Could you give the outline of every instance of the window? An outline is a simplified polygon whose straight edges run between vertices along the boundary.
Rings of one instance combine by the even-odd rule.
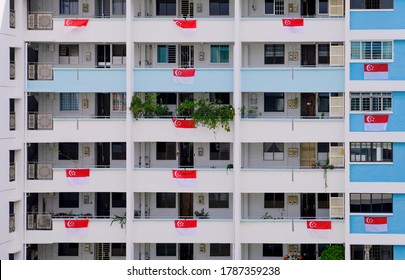
[[[126,160],[126,143],[124,142],[115,142],[117,143],[112,143],[112,160]]]
[[[126,0],[112,0],[112,6],[113,10],[112,11],[113,15],[126,15]]]
[[[393,162],[393,146],[391,142],[351,142],[350,145],[350,161],[353,162]]]
[[[176,158],[176,142],[157,142],[156,145],[157,149],[156,154],[156,159],[159,160],[175,160]]]
[[[159,208],[175,208],[176,206],[176,194],[174,193],[156,193],[156,207]]]
[[[123,93],[113,93],[112,96],[112,107],[113,111],[126,111],[126,93],[122,92]]]
[[[230,94],[228,93],[210,93],[210,103],[226,104],[229,105],[230,103]]]
[[[230,256],[230,244],[229,244],[211,243],[210,246],[210,256]]]
[[[351,245],[351,259],[354,260],[365,260],[365,254],[369,255],[368,256],[367,260],[393,260],[393,246],[391,245]]]
[[[209,196],[209,208],[229,208],[229,194],[227,193],[210,193]]]
[[[176,46],[174,45],[158,45],[157,48],[157,63],[176,63]]]
[[[176,244],[174,243],[156,243],[156,256],[176,256]]]
[[[330,0],[319,0],[319,14],[321,15],[330,13],[329,12],[329,8],[328,1]]]
[[[330,62],[330,53],[329,55],[330,49],[330,45],[328,44],[318,44],[318,64],[329,64]]]
[[[329,209],[329,194],[327,193],[318,193],[317,199],[318,201],[318,208],[321,209]]]
[[[351,41],[351,59],[374,60],[389,59],[393,59],[393,45],[392,41]]]
[[[210,160],[229,160],[230,158],[230,143],[210,143]]]
[[[113,59],[112,63],[116,65],[121,65],[126,64],[126,46],[124,45],[112,45],[112,53]]]
[[[125,192],[121,193],[115,193],[113,192],[111,196],[112,198],[112,207],[115,208],[125,208],[126,206],[126,194]]]
[[[176,14],[176,0],[156,0],[156,15],[159,16],[175,16]]]
[[[176,103],[177,97],[176,99],[176,94],[172,93],[157,93],[157,103],[163,105],[176,105],[177,101]]]
[[[112,243],[111,246],[111,256],[121,256],[125,257],[126,255],[126,243]]]
[[[211,52],[210,50],[211,58],[211,63],[229,63],[229,45],[211,45]]]
[[[318,112],[329,112],[329,93],[318,93]]]
[[[264,63],[267,64],[284,64],[284,44],[265,44],[264,47]]]
[[[78,111],[79,109],[79,98],[78,93],[60,93],[60,111]]]
[[[78,208],[79,206],[79,194],[78,192],[66,193],[63,192],[59,193],[59,208]]]
[[[78,15],[78,0],[60,0],[60,14],[65,15]]]
[[[351,193],[350,196],[350,212],[353,213],[392,213],[393,209],[393,201],[392,194],[382,193]]]
[[[283,161],[284,159],[284,143],[263,143],[263,160],[268,161]]]
[[[79,244],[77,243],[58,243],[58,256],[78,256],[79,254]]]
[[[264,111],[267,112],[284,112],[284,93],[264,93]]]
[[[350,3],[350,8],[353,9],[393,9],[393,0],[351,0]]]
[[[282,257],[283,255],[283,245],[281,244],[263,244],[263,256],[266,257]]]
[[[59,155],[59,160],[78,160],[78,143],[59,143],[59,147],[58,151]]]
[[[284,13],[284,0],[265,0],[265,14],[268,15],[283,15]]]
[[[223,16],[225,15],[229,15],[229,0],[210,0],[209,5],[209,14],[212,15],[219,15]]]
[[[62,64],[78,64],[79,62],[79,58],[78,60],[79,54],[79,45],[59,45],[59,63]]]
[[[265,193],[264,196],[264,208],[284,208],[284,193]]]
[[[350,93],[351,103],[351,111],[392,111],[392,92],[381,92],[379,93],[376,92],[372,93]]]

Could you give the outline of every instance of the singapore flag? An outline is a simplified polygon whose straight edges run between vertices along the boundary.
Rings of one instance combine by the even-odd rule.
[[[90,181],[90,169],[66,169],[66,176],[67,180],[70,185],[89,185]]]
[[[366,216],[364,217],[365,231],[368,232],[386,232],[388,231],[387,222],[387,217],[372,217]]]
[[[70,220],[66,220],[64,221],[65,227],[66,230],[69,235],[85,235],[87,232],[89,221],[88,219],[74,219]]]
[[[309,231],[310,235],[314,236],[315,237],[326,238],[330,238],[331,237],[331,233],[332,225],[331,221],[310,220],[308,221],[307,222],[307,228]]]
[[[303,33],[304,31],[304,19],[302,18],[296,18],[298,19],[292,18],[288,18],[286,19],[282,19],[282,23],[285,31],[287,33]]]
[[[176,128],[186,128],[184,129],[191,128],[195,128],[195,124],[194,120],[185,120],[177,119],[173,118],[172,120],[175,127]]]
[[[188,236],[196,234],[197,224],[197,220],[175,220],[174,223],[175,228],[178,235],[184,236]]]
[[[194,83],[195,69],[173,69],[173,82],[177,84],[192,84]]]
[[[364,80],[387,80],[388,78],[388,64],[364,64]]]
[[[389,119],[389,115],[364,115],[364,131],[386,131],[387,127],[388,119]]]
[[[181,187],[196,187],[197,183],[197,171],[195,170],[172,170],[172,177],[176,184]]]
[[[64,32],[66,33],[73,30],[81,28],[86,27],[89,21],[89,19],[65,19],[64,22]]]
[[[197,27],[197,21],[195,20],[186,20],[188,19],[182,20],[176,19],[172,21],[181,29],[184,34],[189,35],[193,35],[196,33]]]

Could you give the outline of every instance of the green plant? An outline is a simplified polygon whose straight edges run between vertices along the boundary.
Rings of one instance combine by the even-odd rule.
[[[329,159],[328,158],[326,162],[325,163],[325,164],[319,166],[324,170],[324,180],[325,190],[328,186],[327,173],[329,169],[332,170],[334,169],[334,165],[331,165],[329,161]]]
[[[177,114],[180,116],[189,115],[194,121],[196,125],[200,125],[207,128],[211,129],[215,129],[219,125],[229,132],[230,130],[230,123],[233,119],[235,114],[234,108],[230,105],[223,104],[217,103],[210,103],[208,99],[201,98],[197,101],[193,100],[187,100],[181,103],[177,109]]]
[[[323,260],[344,260],[345,258],[345,249],[343,245],[337,244],[333,244],[335,245],[329,245],[325,248],[321,254],[320,259]]]
[[[125,228],[124,227],[126,223],[126,217],[122,216],[115,215],[115,216],[112,220],[110,225],[111,227],[114,222],[118,222],[120,224],[121,228]]]
[[[209,211],[205,212],[205,209],[203,208],[199,211],[194,211],[195,216],[199,218],[199,219],[208,218],[209,216]]]
[[[144,100],[143,102],[139,94],[134,94],[132,98],[130,108],[135,118],[144,117],[170,116],[171,114],[167,106],[157,103],[156,95],[148,93],[144,95]]]
[[[267,213],[269,212],[267,212],[260,218],[263,219],[272,219],[272,216]]]

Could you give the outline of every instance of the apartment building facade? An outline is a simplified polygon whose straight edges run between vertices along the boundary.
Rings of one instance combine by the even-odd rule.
[[[112,260],[209,259],[278,260],[292,253],[311,260],[318,259],[329,244],[345,245],[345,259],[405,259],[405,224],[401,215],[405,202],[402,186],[403,116],[401,109],[404,84],[401,69],[404,35],[401,17],[405,4],[396,0],[108,0],[6,0],[0,8],[1,63],[0,87],[2,164],[0,169],[1,213],[0,259]],[[178,128],[176,121],[190,120],[176,110],[188,99],[233,106],[235,114],[228,131],[221,127]],[[166,111],[163,115],[135,116],[129,109],[135,97],[144,101],[151,97]],[[192,70],[193,76],[179,82],[179,72]],[[69,225],[84,222],[84,228],[72,229]],[[193,174],[191,179],[177,178],[177,174]],[[178,229],[191,222],[193,229]],[[326,225],[326,229],[316,230],[313,225]],[[74,178],[83,171],[85,178]]]

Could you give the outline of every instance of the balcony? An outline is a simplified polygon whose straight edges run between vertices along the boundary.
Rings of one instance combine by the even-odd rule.
[[[293,219],[277,219],[273,220],[241,220],[241,243],[285,243],[289,244],[294,243],[308,243],[312,244],[321,243],[344,243],[345,239],[344,228],[346,223],[342,220],[332,220],[332,230],[309,230],[307,227],[307,220]],[[257,234],[260,233],[271,233],[271,237],[267,234]]]
[[[173,219],[135,219],[133,222],[133,228],[142,228],[142,230],[134,231],[132,237],[132,242],[137,243],[233,243],[234,237],[234,226],[232,220],[218,219],[197,219],[197,226],[195,234],[188,236],[183,236],[176,232],[175,224]],[[165,234],[159,234],[163,232]],[[219,232],[222,234],[217,234]]]

